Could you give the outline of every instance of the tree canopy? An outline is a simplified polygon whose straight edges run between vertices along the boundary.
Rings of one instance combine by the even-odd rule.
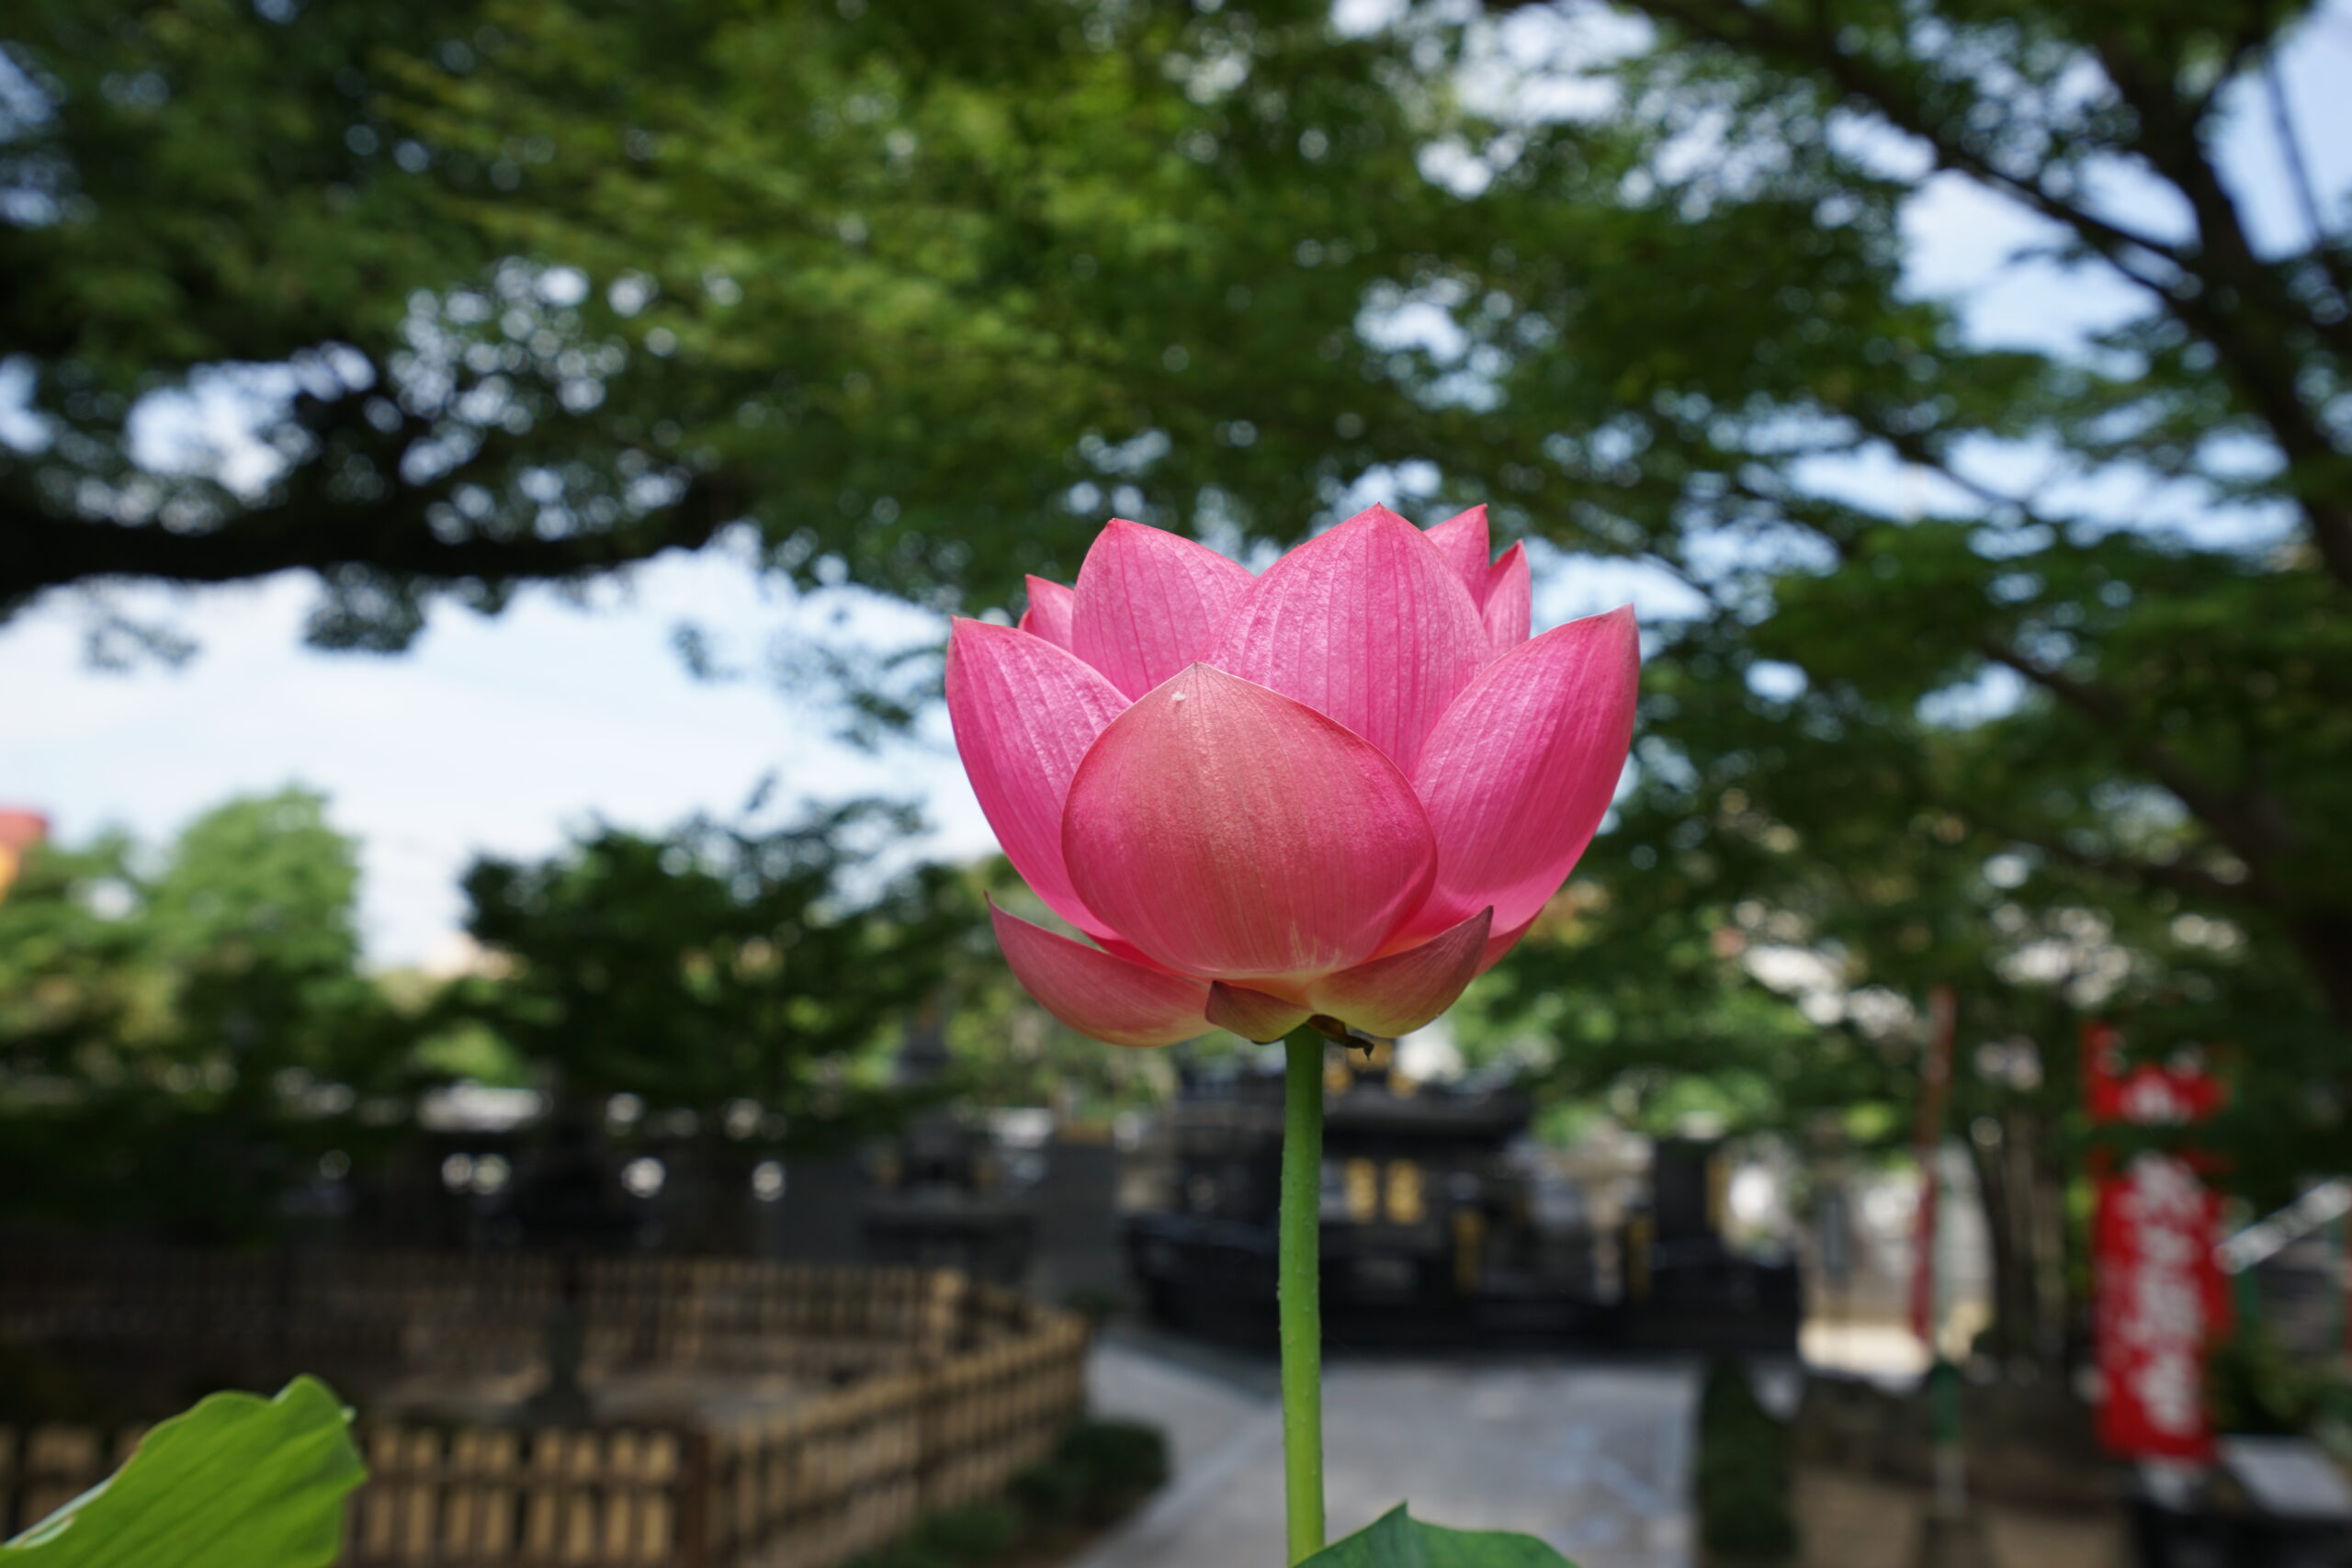
[[[404,11],[36,2],[8,20],[0,324],[42,434],[0,449],[0,604],[117,575],[201,583],[304,567],[326,584],[316,637],[397,648],[439,594],[493,608],[521,581],[610,569],[749,519],[763,569],[964,607],[1016,606],[1022,572],[1066,574],[1106,512],[1169,524],[1232,547],[1295,535],[1369,484],[1436,506],[1486,501],[1566,599],[1594,559],[1633,563],[1672,595],[1652,617],[1638,774],[1552,943],[1532,946],[1515,982],[1579,1042],[1578,1082],[1615,1061],[1747,1062],[1749,1083],[1830,1101],[1902,1092],[1927,984],[1955,984],[1969,1039],[2030,1038],[2054,1107],[2076,1021],[2110,1010],[2151,1050],[2193,1041],[2238,1058],[2246,1180],[2269,1190],[2339,1141],[2352,1078],[2352,830],[2335,804],[2351,751],[2352,193],[2328,188],[2282,63],[2312,24],[2309,6],[2147,0],[1636,0],[1613,15],[1577,6],[1114,6],[449,4]],[[1920,213],[1942,201],[2026,235],[2016,265],[2098,298],[2097,317],[1998,336],[1916,276]],[[133,430],[156,393],[255,396],[274,467],[255,475],[156,460]],[[1805,1011],[1758,988],[1765,948],[1829,964]],[[509,882],[550,900],[594,866],[661,863],[622,843]]]
[[[392,1119],[363,1115],[363,1102],[413,1088],[407,1031],[373,981],[361,973],[354,911],[356,847],[327,821],[320,796],[291,790],[229,802],[195,818],[167,848],[143,848],[121,834],[36,851],[0,908],[0,1184],[11,1217],[86,1222],[96,1219],[187,1239],[233,1239],[276,1224],[280,1194],[308,1177],[328,1151],[362,1152]]]
[[[485,1025],[558,1093],[590,1100],[628,1092],[658,1108],[690,1111],[718,1125],[731,1106],[750,1106],[753,1120],[841,1121],[864,1085],[854,1076],[871,1047],[895,1040],[935,994],[977,931],[974,894],[953,867],[877,865],[876,856],[911,827],[906,812],[859,801],[774,828],[694,822],[659,838],[601,828],[540,863],[481,860],[466,875],[469,932],[488,955],[481,973],[457,981],[435,1004],[431,1021]]]
[[[2306,177],[2275,65],[2304,15],[2300,7],[1736,5],[1657,0],[1649,42],[1617,65],[1618,112],[1532,132],[1495,173],[1552,215],[1549,243],[1520,243],[1476,276],[1466,326],[1503,353],[1492,396],[1518,453],[1501,471],[1512,522],[1574,549],[1625,554],[1673,574],[1689,609],[1656,625],[1630,827],[1600,851],[1617,888],[1664,877],[1739,942],[1737,910],[1790,920],[1849,957],[1856,986],[1884,978],[1911,998],[1936,974],[1988,995],[2067,942],[2121,953],[2122,973],[2043,977],[2075,1009],[2139,1007],[2144,1043],[2233,1043],[2287,1081],[2330,1083],[2297,1120],[2317,1137],[2337,1135],[2352,1013],[2352,842],[2331,802],[2347,746],[2346,518],[2350,517],[2343,192],[2312,198],[2291,242],[2253,239],[2246,160],[2222,156],[2233,123],[2280,109],[2263,176],[2291,190]],[[2055,274],[2113,284],[2109,321],[2027,343],[1988,341],[1963,307],[1915,287],[1907,219],[1928,195],[1961,190],[2024,219]]]
[[[1366,468],[1424,454],[1458,416],[1424,407],[1358,329],[1367,298],[1411,275],[1429,247],[1477,242],[1457,198],[1418,175],[1415,159],[1449,121],[1445,37],[1339,33],[1319,3],[1183,11],[1057,3],[1012,6],[451,5],[362,13],[219,0],[177,9],[43,3],[0,28],[15,74],[5,121],[10,202],[0,213],[0,326],[41,434],[0,451],[0,606],[112,577],[202,584],[303,568],[326,586],[311,634],[331,645],[401,647],[435,594],[494,608],[518,582],[599,571],[752,521],[763,565],[811,582],[850,580],[923,601],[1011,602],[1025,570],[1069,572],[1103,513],[1288,536]],[[194,451],[166,462],[138,438],[133,411],[189,391],[244,403],[270,459],[240,475]]]
[[[1755,1122],[1906,1141],[1930,986],[1952,985],[1961,1009],[1958,1112],[2002,1232],[2003,1181],[2032,1184],[2047,1215],[2081,1164],[2077,1034],[2088,1017],[2113,1017],[2141,1053],[2199,1046],[2234,1083],[2232,1109],[2198,1139],[2222,1151],[2232,1189],[2270,1201],[2341,1162],[2352,1028],[2352,840],[2331,802],[2346,755],[2347,556],[2346,191],[2314,192],[2281,62],[2309,21],[2305,7],[1646,3],[1647,31],[1612,68],[1613,112],[1495,150],[1496,178],[1553,214],[1550,243],[1522,243],[1465,285],[1467,331],[1503,354],[1490,395],[1514,445],[1501,515],[1569,550],[1629,557],[1672,576],[1680,603],[1654,620],[1634,780],[1550,935],[1515,958],[1503,998],[1559,1031],[1555,1084],[1567,1093],[1703,1077]],[[2012,267],[2040,271],[2047,299],[2095,297],[2100,314],[1996,334],[1918,281],[1917,222],[1936,201],[2025,236]],[[2296,221],[2256,237],[2254,211],[2284,191]],[[1510,352],[1533,318],[1542,351]],[[2005,1315],[2032,1281],[2004,1280]]]

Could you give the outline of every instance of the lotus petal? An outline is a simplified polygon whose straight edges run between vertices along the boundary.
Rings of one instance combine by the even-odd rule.
[[[945,673],[947,705],[959,753],[980,806],[1008,859],[1042,900],[1069,921],[1099,935],[1109,931],[1074,892],[1062,859],[1063,802],[1080,759],[1103,729],[1128,704],[1102,676],[1071,654],[1039,637],[972,619],[959,618],[953,624]]]
[[[1532,573],[1523,544],[1515,544],[1487,570],[1482,602],[1482,614],[1487,636],[1489,658],[1498,657],[1528,640],[1532,630]]]
[[[990,919],[1001,950],[1020,984],[1054,1017],[1076,1031],[1111,1043],[1130,1046],[1163,1046],[1206,1032],[1207,987],[1202,982],[1102,952],[1006,913],[990,901]]]
[[[1019,627],[1068,650],[1072,647],[1071,632],[1075,601],[1074,590],[1058,583],[1032,575],[1025,576],[1029,604],[1018,624]]]
[[[1292,982],[1364,961],[1425,898],[1436,859],[1425,816],[1406,778],[1374,746],[1304,705],[1205,664],[1195,664],[1153,691],[1105,728],[1072,778],[1063,814],[1063,855],[1079,897],[1120,935],[1168,967],[1211,978]]]
[[[1490,969],[1513,949],[1541,917],[1540,910],[1517,928],[1489,935],[1476,972],[1482,975]]]
[[[1410,773],[1432,725],[1487,659],[1487,637],[1470,592],[1427,536],[1385,507],[1374,507],[1292,551],[1267,570],[1221,629],[1206,662],[1296,699],[1370,741]]]
[[[1070,649],[1130,698],[1139,697],[1206,653],[1228,613],[1255,581],[1247,569],[1189,538],[1123,519],[1113,519],[1096,539],[1081,565],[1075,588]]]
[[[1205,1015],[1211,1023],[1261,1044],[1280,1040],[1312,1016],[1308,1008],[1263,992],[1218,981],[1211,984]]]
[[[1437,886],[1407,933],[1432,932],[1491,905],[1496,926],[1507,931],[1526,923],[1562,884],[1604,816],[1623,766],[1632,733],[1638,679],[1639,635],[1631,607],[1566,624],[1510,650],[1487,666],[1442,716],[1422,753],[1414,779],[1440,843],[1441,863]]]
[[[1428,530],[1426,536],[1463,581],[1475,601],[1483,601],[1488,577],[1491,545],[1487,508],[1482,504],[1469,509]]]
[[[1308,987],[1313,1008],[1366,1033],[1392,1038],[1429,1023],[1451,1006],[1479,970],[1488,942],[1492,910],[1487,908],[1423,942],[1322,978]]]

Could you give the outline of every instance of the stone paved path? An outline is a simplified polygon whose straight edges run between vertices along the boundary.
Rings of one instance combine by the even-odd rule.
[[[1333,1538],[1357,1529],[1408,1496],[1418,1516],[1448,1524],[1522,1530],[1546,1539],[1584,1568],[1687,1568],[1693,1557],[1685,1501],[1695,1374],[1686,1367],[1645,1363],[1532,1361],[1342,1360],[1326,1367],[1327,1495]],[[1071,1568],[1280,1568],[1283,1556],[1279,1417],[1269,1377],[1229,1376],[1116,1340],[1098,1350],[1092,1385],[1098,1411],[1156,1420],[1170,1430],[1176,1466],[1171,1484],[1152,1505]]]

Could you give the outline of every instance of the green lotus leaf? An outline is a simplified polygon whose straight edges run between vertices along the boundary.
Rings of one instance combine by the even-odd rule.
[[[119,1472],[0,1549],[4,1568],[314,1568],[330,1565],[342,1547],[345,1497],[366,1479],[365,1465],[348,1433],[348,1413],[323,1382],[302,1376],[271,1400],[243,1393],[216,1393],[151,1430]]]
[[[1558,1551],[1533,1537],[1510,1532],[1454,1530],[1411,1518],[1402,1503],[1371,1525],[1306,1559],[1297,1568],[1575,1568]]]

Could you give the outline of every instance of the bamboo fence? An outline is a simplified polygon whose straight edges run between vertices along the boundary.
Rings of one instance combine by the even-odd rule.
[[[587,1371],[652,1368],[796,1375],[811,1382],[808,1396],[743,1420],[536,1427],[361,1416],[355,1432],[371,1472],[348,1511],[345,1568],[829,1568],[906,1531],[923,1514],[987,1496],[1050,1448],[1082,1411],[1089,1332],[1082,1320],[953,1274],[917,1269],[811,1268],[722,1259],[610,1259],[587,1262],[577,1280]],[[499,1374],[535,1366],[561,1275],[543,1258],[355,1258],[287,1270],[266,1259],[93,1256],[14,1258],[0,1289],[0,1337],[80,1350],[133,1349],[206,1366],[291,1361]],[[88,1487],[128,1457],[144,1428],[0,1426],[0,1525],[18,1530]]]

